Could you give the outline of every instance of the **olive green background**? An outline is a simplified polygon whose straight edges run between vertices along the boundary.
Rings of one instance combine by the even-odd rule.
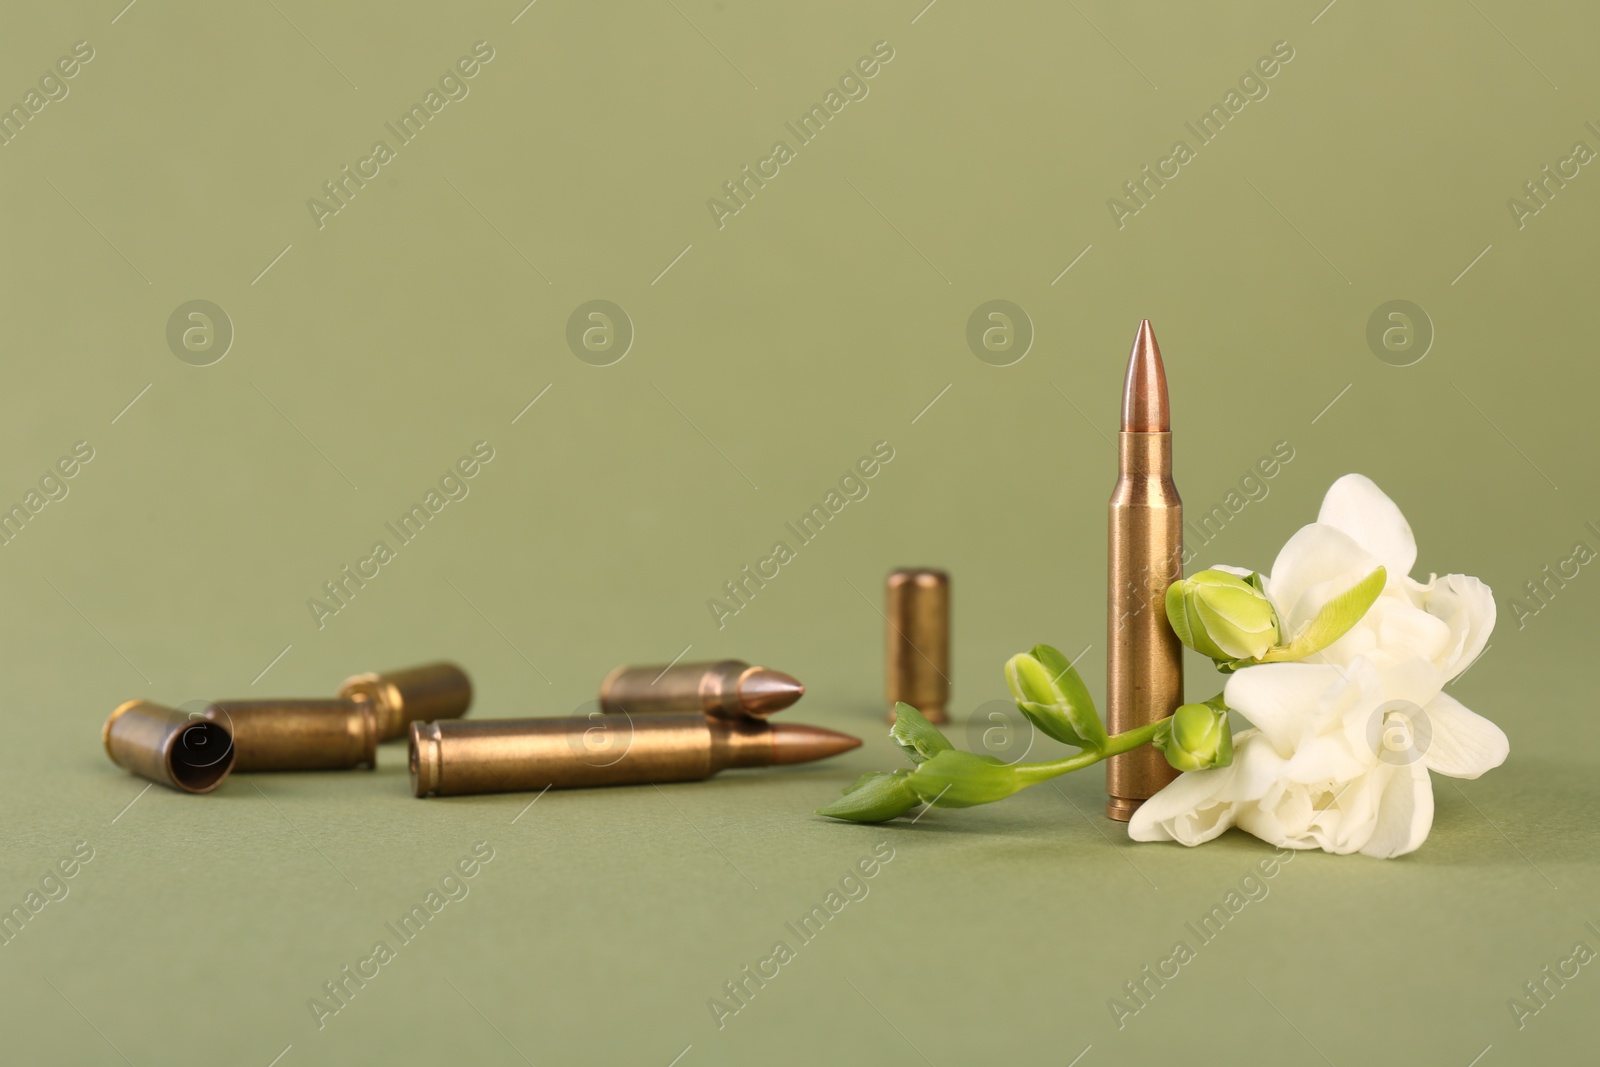
[[[57,459],[87,440],[95,456],[0,554],[4,690],[2,910],[16,906],[82,840],[95,856],[0,954],[0,1048],[15,1063],[630,1063],[1134,1064],[1193,1053],[1212,1063],[1590,1063],[1597,976],[1588,966],[1519,1031],[1506,1002],[1595,933],[1597,772],[1592,653],[1600,579],[1584,566],[1519,628],[1512,599],[1595,535],[1592,324],[1600,177],[1587,165],[1519,230],[1505,202],[1600,123],[1595,17],[1563,4],[1113,4],[570,2],[345,5],[98,0],[8,10],[0,40],[0,103],[18,101],[80,39],[95,55],[0,153],[4,389],[0,393],[0,504],[20,503]],[[1172,382],[1178,483],[1193,514],[1219,504],[1279,441],[1295,456],[1196,558],[1265,568],[1340,473],[1367,472],[1401,504],[1420,541],[1419,571],[1477,573],[1495,588],[1502,617],[1489,653],[1450,691],[1507,729],[1511,759],[1479,782],[1434,779],[1438,813],[1427,845],[1397,862],[1301,853],[1122,1030],[1106,1005],[1272,851],[1237,832],[1201,849],[1132,844],[1100,815],[1103,776],[1091,770],[994,806],[862,829],[810,815],[860,772],[902,764],[882,725],[882,575],[895,565],[943,565],[955,575],[954,738],[979,742],[1007,654],[1044,640],[1068,650],[1097,694],[1103,686],[1104,529],[1122,365],[1140,317],[1153,319]],[[571,714],[614,664],[679,656],[759,661],[802,677],[809,695],[785,717],[863,734],[863,748],[829,763],[661,788],[413,800],[400,745],[383,748],[377,773],[237,776],[206,798],[150,788],[106,761],[99,724],[118,701],[330,694],[346,674],[450,657],[473,674],[476,717]],[[894,461],[721,630],[706,605],[880,440]],[[495,58],[322,229],[306,205],[480,40]],[[480,440],[495,456],[425,530],[322,627],[307,605]],[[321,1030],[306,1004],[481,841],[495,858]],[[1295,58],[1120,230],[1106,206],[1281,40]],[[882,40],[894,58],[720,230],[706,204]],[[595,298],[624,308],[636,336],[620,362],[594,367],[568,350],[568,316]],[[968,350],[967,319],[994,298],[1023,308],[1036,336],[1019,363],[993,367]],[[221,306],[235,334],[221,361],[194,367],[168,349],[168,317],[196,298]],[[895,857],[810,945],[786,931],[882,841]],[[782,939],[797,956],[720,1030],[706,1004]],[[1368,317],[1396,298],[1424,309],[1427,355],[1368,347]],[[1190,661],[1190,695],[1209,696],[1212,673]]]

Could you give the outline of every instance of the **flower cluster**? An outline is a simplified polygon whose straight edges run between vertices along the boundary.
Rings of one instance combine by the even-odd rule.
[[[1133,839],[1201,844],[1235,825],[1275,845],[1394,858],[1414,850],[1426,839],[1434,816],[1430,772],[1471,779],[1504,762],[1509,746],[1503,731],[1444,692],[1445,685],[1467,668],[1485,647],[1497,613],[1489,588],[1476,578],[1454,573],[1420,582],[1408,577],[1418,553],[1412,531],[1396,505],[1368,478],[1351,473],[1329,488],[1316,522],[1299,530],[1280,551],[1269,576],[1222,567],[1174,584],[1167,597],[1168,616],[1184,644],[1214,659],[1229,676],[1221,700],[1254,724],[1233,736],[1234,758],[1228,765],[1187,772],[1139,808],[1128,827]]]

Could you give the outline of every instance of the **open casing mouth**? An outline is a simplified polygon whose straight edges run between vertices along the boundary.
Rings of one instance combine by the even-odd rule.
[[[234,768],[235,752],[232,735],[225,725],[143,700],[131,700],[115,708],[103,726],[103,742],[111,761],[127,770],[177,790],[190,793],[206,793],[216,789]]]

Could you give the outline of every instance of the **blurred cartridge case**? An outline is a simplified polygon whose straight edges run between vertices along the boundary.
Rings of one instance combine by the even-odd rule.
[[[410,729],[410,770],[415,796],[440,796],[698,780],[728,768],[807,762],[858,747],[859,739],[819,727],[717,718],[698,712],[640,716],[594,714],[588,717],[414,723]]]
[[[472,700],[471,680],[462,669],[450,662],[437,662],[416,667],[381,673],[359,674],[346,680],[338,691],[341,698],[365,697],[372,703],[377,723],[377,739],[381,741],[405,736],[411,722],[458,718],[465,714]]]
[[[918,709],[931,723],[948,723],[947,705],[950,697],[950,579],[946,571],[924,568],[908,568],[891,571],[886,582],[888,720],[894,722],[896,702],[904,702]]]
[[[1169,404],[1164,367],[1148,320],[1143,322],[1136,338],[1125,381],[1118,478],[1109,505],[1107,659],[1107,727],[1112,734],[1143,726],[1172,714],[1183,701],[1181,645],[1165,618],[1164,597],[1167,586],[1182,575],[1182,503],[1173,480]],[[1107,817],[1126,822],[1142,803],[1179,774],[1153,746],[1147,745],[1107,760]]]
[[[235,757],[232,738],[225,726],[181,711],[140,700],[129,700],[113,710],[103,727],[103,742],[111,761],[127,770],[174,789],[190,793],[205,793],[217,788],[234,767]]]
[[[602,682],[598,701],[604,713],[678,713],[692,711],[725,718],[762,718],[791,705],[805,693],[803,685],[787,674],[736,660],[636,667],[622,666],[613,670]]]
[[[275,699],[217,701],[206,706],[200,714],[207,720],[224,725],[232,735],[235,754],[234,769],[240,772],[353,769],[358,767],[375,768],[378,737],[373,702],[361,697],[357,699]]]

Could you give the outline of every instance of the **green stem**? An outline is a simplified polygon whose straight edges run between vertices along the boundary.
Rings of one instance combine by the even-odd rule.
[[[1031,785],[1092,765],[1109,757],[1130,751],[1151,741],[1162,724],[1168,721],[1169,716],[1155,722],[1111,736],[1103,749],[1083,751],[1074,756],[1055,761],[1017,764],[1013,769],[1017,775]]]

